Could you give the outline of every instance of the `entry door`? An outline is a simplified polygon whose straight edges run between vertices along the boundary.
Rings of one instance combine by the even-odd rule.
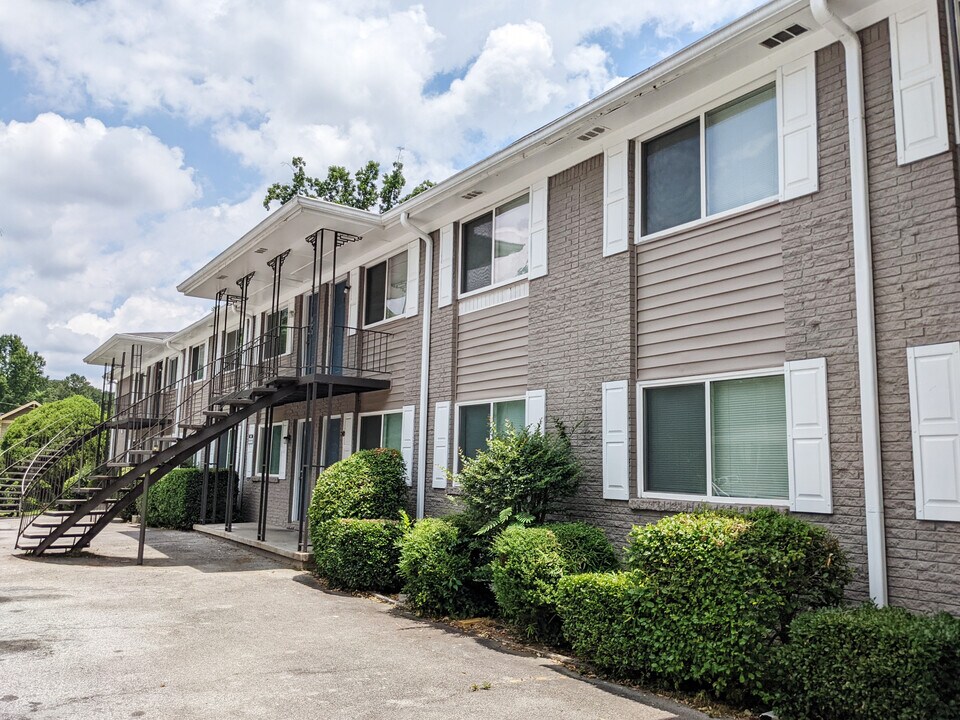
[[[342,374],[346,326],[346,317],[347,307],[346,303],[347,281],[337,282],[334,288],[333,317],[333,322],[331,346],[331,374]]]
[[[338,462],[341,458],[342,423],[340,417],[332,417],[327,419],[327,431],[323,456],[323,466],[326,468]]]
[[[302,509],[300,493],[302,480],[310,463],[308,432],[309,424],[306,420],[297,420],[294,481],[291,485],[291,521],[300,522]],[[309,484],[311,479],[307,478]]]
[[[315,321],[317,312],[318,300],[318,294],[313,294],[308,298],[307,325],[307,343],[304,361],[304,374],[312,374],[316,372],[316,365],[318,348],[317,337],[315,333]]]

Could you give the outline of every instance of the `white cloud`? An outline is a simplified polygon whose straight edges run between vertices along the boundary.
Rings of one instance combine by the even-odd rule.
[[[79,369],[79,358],[114,331],[173,330],[195,319],[206,304],[177,296],[174,285],[264,217],[260,203],[266,183],[290,177],[285,163],[294,155],[304,155],[317,175],[330,163],[354,168],[371,158],[389,162],[402,145],[408,181],[439,180],[592,97],[638,68],[616,68],[609,47],[646,26],[673,46],[678,30],[701,32],[756,5],[758,0],[611,0],[607,2],[504,0],[470,4],[433,1],[415,5],[385,0],[358,0],[352,4],[298,0],[252,3],[235,0],[142,0],[133,10],[128,0],[101,0],[92,4],[32,1],[0,3],[0,48],[30,87],[22,106],[44,110],[32,122],[0,122],[0,308],[0,332],[19,332],[31,346],[47,355],[54,376]],[[260,181],[247,198],[233,205],[204,202],[192,159],[144,125],[160,114],[169,123],[211,128],[212,141],[237,157]],[[448,87],[429,89],[439,73],[454,73]],[[123,119],[108,127],[97,115]],[[215,186],[209,196],[230,194]],[[64,115],[91,116],[79,122]]]

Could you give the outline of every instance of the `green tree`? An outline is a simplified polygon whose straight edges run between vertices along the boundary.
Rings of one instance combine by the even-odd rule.
[[[310,176],[306,174],[306,161],[298,156],[291,159],[293,174],[290,183],[274,183],[268,189],[262,204],[268,211],[273,201],[278,201],[281,205],[298,196],[318,198],[343,205],[365,210],[375,207],[381,213],[433,186],[434,182],[426,180],[415,187],[411,193],[402,197],[402,192],[406,182],[403,172],[403,163],[399,158],[393,162],[391,170],[380,177],[380,163],[370,160],[352,175],[345,167],[337,165],[328,166],[326,178]]]
[[[46,362],[40,354],[29,350],[17,334],[0,335],[0,413],[17,407],[31,400],[45,388],[47,381],[43,374]]]
[[[100,390],[92,385],[85,377],[75,373],[71,373],[61,380],[47,379],[46,386],[37,398],[40,402],[45,403],[61,400],[74,395],[80,395],[100,404],[102,394]]]

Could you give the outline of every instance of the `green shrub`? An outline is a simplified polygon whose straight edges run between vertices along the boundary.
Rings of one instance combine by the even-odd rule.
[[[455,478],[461,489],[460,499],[469,511],[481,520],[487,530],[515,521],[526,524],[543,522],[549,512],[555,509],[559,502],[575,493],[581,473],[580,464],[573,454],[568,436],[562,424],[558,422],[555,431],[545,433],[539,428],[509,428],[504,432],[496,433],[488,440],[487,449],[478,452],[474,458],[462,458],[462,471]]]
[[[312,530],[318,529],[327,521],[343,518],[366,519],[397,519],[406,505],[407,493],[404,462],[400,453],[390,448],[359,451],[324,470],[319,476],[313,493],[308,515]]]
[[[832,609],[802,614],[795,619],[789,629],[790,642],[776,649],[770,699],[781,720],[874,720],[878,718],[904,720],[946,720],[960,717],[960,620],[944,614],[933,617],[913,615],[901,609],[865,607],[854,609]]]
[[[710,512],[676,515],[632,531],[626,553],[627,566],[633,571],[628,578],[616,581],[625,585],[628,623],[612,615],[598,614],[595,622],[576,613],[568,600],[559,604],[564,632],[576,649],[614,673],[650,677],[676,687],[705,688],[734,701],[749,701],[760,692],[765,668],[772,646],[785,637],[788,624],[802,610],[838,604],[851,572],[835,538],[822,529],[774,511],[764,510],[743,515],[730,512]],[[593,646],[599,636],[626,634],[603,642],[630,647],[630,652],[619,658]],[[595,587],[587,583],[577,587],[584,593]]]
[[[517,526],[508,527],[493,541],[491,569],[493,591],[502,616],[529,637],[547,642],[557,642],[561,640],[560,624],[555,605],[557,583],[566,574],[609,570],[617,567],[617,558],[612,546],[600,530],[582,523],[571,523],[529,528]]]
[[[78,437],[99,423],[100,411],[98,404],[78,394],[65,399],[45,404],[16,419],[0,440],[0,469],[31,457],[58,433],[64,429],[73,426],[72,437]],[[63,440],[57,440],[56,445],[60,444]]]
[[[318,574],[328,579],[333,586],[353,590],[365,590],[394,591],[400,586],[397,566],[399,559],[398,541],[401,535],[401,524],[396,520],[362,519],[347,518],[327,521],[322,532],[325,541],[325,545],[313,547]]]
[[[403,580],[403,591],[407,596],[409,605],[417,612],[425,615],[463,617],[485,614],[492,608],[492,597],[487,586],[488,543],[476,536],[477,521],[464,513],[439,518],[428,518],[418,521],[400,540],[399,572]]]
[[[564,561],[564,574],[573,574],[608,571],[618,569],[620,564],[616,550],[600,529],[582,522],[553,523],[546,526],[555,536],[560,545]]]
[[[160,479],[151,483],[148,493],[147,514],[147,521],[150,526],[188,530],[201,521],[201,506],[203,471],[192,467],[183,467],[172,470]],[[216,471],[211,469],[209,473],[208,486],[208,508],[213,507],[214,495],[216,500],[213,522],[223,522],[225,518],[228,479],[233,471],[225,470]]]

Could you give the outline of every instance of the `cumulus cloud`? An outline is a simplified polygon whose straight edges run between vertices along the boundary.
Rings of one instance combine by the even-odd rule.
[[[755,6],[758,0],[612,0],[605,2],[518,0],[464,4],[430,0],[421,4],[380,0],[250,3],[239,0],[142,0],[133,11],[127,0],[71,3],[0,2],[0,50],[30,89],[20,103],[40,113],[31,121],[0,121],[0,288],[0,332],[20,332],[32,347],[47,354],[53,375],[79,370],[79,358],[114,331],[173,330],[194,320],[209,305],[177,296],[174,285],[264,217],[260,202],[267,183],[290,176],[283,163],[296,154],[309,159],[311,172],[322,173],[327,163],[356,167],[367,159],[391,160],[402,146],[408,181],[440,180],[594,96],[640,68],[616,68],[609,48],[642,28],[672,48],[675,32],[703,32]],[[259,178],[246,198],[230,205],[203,198],[194,160],[148,125],[158,116],[188,128],[210,128],[211,140]],[[216,186],[208,195],[222,198],[226,192]]]

